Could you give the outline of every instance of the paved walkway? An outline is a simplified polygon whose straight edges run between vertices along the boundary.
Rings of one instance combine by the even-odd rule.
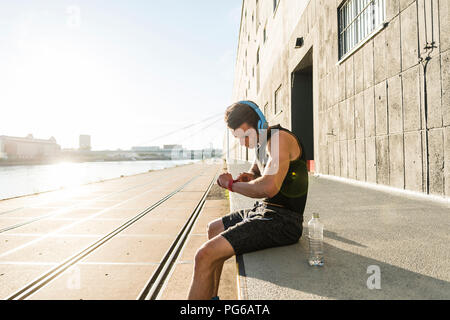
[[[446,203],[427,200],[375,190],[311,175],[308,199],[304,214],[304,233],[299,243],[291,246],[269,249],[243,255],[245,274],[241,279],[241,297],[248,299],[450,299],[450,206]],[[325,226],[324,237],[325,264],[323,268],[309,267],[308,262],[307,223],[314,212],[318,212]],[[256,201],[233,193],[230,200],[232,210],[250,206]],[[235,178],[239,172],[248,170],[249,164],[232,164],[230,170]],[[369,289],[368,285],[373,288],[376,284],[377,269],[379,271],[380,289]]]
[[[178,259],[175,267],[166,286],[163,290],[161,297],[162,300],[184,300],[188,295],[193,273],[195,254],[200,247],[207,241],[207,227],[208,223],[229,213],[229,202],[223,189],[216,185],[214,185],[211,190],[197,221],[193,227],[193,229]],[[236,261],[234,256],[225,262],[222,272],[219,288],[219,295],[221,300],[237,300],[236,271]]]
[[[38,291],[31,295],[29,299],[136,299],[156,269],[164,255],[196,207],[220,167],[218,164],[210,165],[198,163],[185,166],[146,173],[68,189],[8,200],[0,201],[0,299],[4,299],[41,275],[58,266],[72,256],[82,252],[116,230],[122,231],[79,260],[68,269],[63,271]],[[148,208],[176,190],[180,191],[147,213]],[[124,229],[120,229],[124,224],[138,216],[141,212],[146,214]]]

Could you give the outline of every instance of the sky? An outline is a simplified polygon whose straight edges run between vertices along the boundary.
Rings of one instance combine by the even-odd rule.
[[[225,128],[223,116],[226,107],[232,103],[231,100],[242,0],[197,0],[193,1],[177,0],[84,0],[76,1],[56,0],[0,1],[0,135],[23,136],[30,134],[39,139],[55,138],[62,148],[77,148],[80,133],[91,135],[93,150],[128,149],[132,147],[168,144],[182,144],[187,148],[221,147]],[[177,130],[191,125],[195,125],[186,130]]]

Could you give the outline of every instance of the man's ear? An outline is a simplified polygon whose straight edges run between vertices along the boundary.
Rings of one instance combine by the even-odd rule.
[[[244,137],[245,133],[243,129],[239,128],[238,128],[234,130],[233,129],[233,133],[235,137],[239,139],[243,137]]]

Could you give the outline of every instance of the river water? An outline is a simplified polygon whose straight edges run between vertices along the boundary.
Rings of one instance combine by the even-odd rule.
[[[20,196],[69,187],[125,176],[147,172],[150,170],[159,170],[195,162],[199,160],[173,160],[165,161],[161,161],[135,161],[101,162],[69,163],[64,163],[44,165],[0,166],[0,200]]]

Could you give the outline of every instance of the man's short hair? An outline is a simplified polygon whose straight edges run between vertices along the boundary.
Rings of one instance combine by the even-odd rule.
[[[245,104],[239,103],[235,103],[227,108],[225,115],[225,121],[230,129],[235,130],[241,126],[245,122],[254,129],[258,129],[258,123],[260,120],[259,116],[253,108]]]

